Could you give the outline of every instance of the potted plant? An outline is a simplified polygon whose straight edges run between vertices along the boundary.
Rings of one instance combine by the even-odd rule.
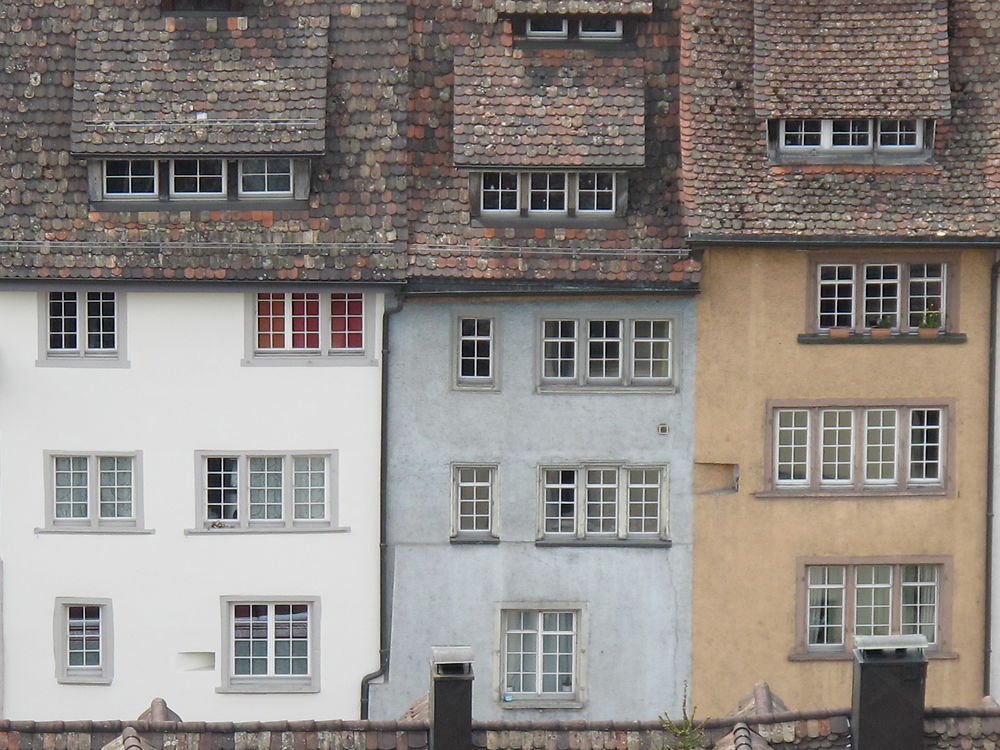
[[[939,335],[941,327],[941,315],[940,311],[932,310],[928,310],[921,318],[918,325],[918,336],[926,338],[934,338]]]
[[[887,338],[892,334],[892,330],[895,324],[895,319],[891,316],[882,316],[877,319],[875,323],[871,328],[871,335],[875,338]]]
[[[831,338],[844,339],[849,338],[851,331],[850,327],[842,326],[838,326],[829,328],[829,334]]]

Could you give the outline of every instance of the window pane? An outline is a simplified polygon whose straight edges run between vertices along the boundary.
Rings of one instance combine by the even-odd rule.
[[[543,325],[543,377],[548,378],[574,378],[576,373],[576,321],[570,320],[546,320]]]
[[[601,379],[618,378],[621,374],[622,334],[622,322],[617,320],[589,321],[588,328],[588,377]]]
[[[869,328],[879,326],[880,322],[888,324],[892,327],[897,327],[899,323],[898,315],[899,311],[899,289],[900,267],[894,264],[884,265],[865,265],[864,270],[864,296],[865,326]]]
[[[855,568],[855,635],[890,635],[892,603],[892,565],[860,565]]]
[[[53,350],[75,350],[78,346],[78,304],[76,292],[50,292],[48,299],[48,312],[49,324],[48,349]]]
[[[937,642],[938,600],[938,590],[939,566],[927,564],[902,566],[902,592],[901,626],[903,634],[923,634],[931,645]]]
[[[283,462],[281,456],[254,456],[249,458],[249,517],[251,521],[281,520],[283,515]]]
[[[100,518],[111,519],[127,519],[133,517],[133,461],[131,457],[124,456],[120,457],[102,456],[97,458],[99,467],[98,488],[100,501],[99,514]]]
[[[67,667],[69,672],[77,668],[95,668],[101,666],[101,610],[100,606],[82,605],[74,605],[66,607],[67,629]]]
[[[910,264],[909,269],[909,326],[914,328],[924,325],[928,327],[940,327],[945,325],[944,312],[944,282],[945,268],[943,264]],[[930,325],[936,321],[936,326]]]
[[[54,470],[53,475],[55,495],[54,506],[55,519],[85,519],[89,517],[89,479],[88,458],[84,456],[60,456],[54,458]]]
[[[813,119],[790,119],[783,121],[783,135],[782,146],[789,147],[821,146],[822,121]]]
[[[457,467],[456,472],[456,491],[458,506],[458,530],[466,532],[489,532],[491,525],[491,508],[493,476],[493,467]]]
[[[459,321],[459,377],[465,379],[489,379],[492,375],[492,320],[487,318],[464,318]]]
[[[326,518],[326,459],[321,456],[295,456],[293,460],[294,518],[298,520],[321,520]]]
[[[331,301],[331,350],[362,350],[364,346],[364,295],[360,293],[332,293],[330,297]]]
[[[825,329],[836,327],[854,328],[854,266],[842,264],[838,265],[818,265],[818,328]]]
[[[910,481],[914,483],[940,483],[942,479],[941,467],[943,446],[942,439],[942,411],[938,409],[913,409],[910,414],[911,418],[910,439]]]
[[[586,532],[591,533],[606,533],[613,534],[617,532],[617,513],[618,471],[614,469],[591,469],[586,471]]]
[[[516,211],[519,207],[518,191],[519,187],[519,181],[516,173],[500,172],[484,172],[482,176],[482,203],[481,207],[483,211]]]
[[[776,414],[776,483],[805,483],[808,479],[808,437],[809,415],[806,410],[778,410]]]
[[[206,459],[206,515],[209,520],[236,520],[238,516],[238,459],[234,457],[211,457]]]
[[[663,320],[635,320],[633,324],[633,376],[637,379],[664,379],[670,377],[670,322]]]
[[[549,533],[572,534],[575,530],[576,506],[576,470],[570,469],[549,469],[544,471],[544,532]]]
[[[532,173],[529,178],[530,187],[529,192],[529,207],[530,211],[547,212],[563,212],[566,208],[566,175],[562,173]]]
[[[853,472],[853,412],[845,410],[826,410],[821,412],[822,426],[821,436],[822,466],[821,481],[825,483],[850,482]]]
[[[844,604],[845,570],[843,566],[810,566],[806,568],[808,596],[807,609],[807,644],[819,646],[838,646],[844,644]]]
[[[865,411],[866,429],[865,433],[865,482],[873,484],[878,483],[894,483],[896,479],[896,459],[897,453],[896,442],[897,411],[892,409],[870,409]]]
[[[660,521],[660,495],[661,473],[659,469],[629,469],[628,474],[628,511],[628,533],[659,533]]]
[[[846,120],[833,120],[832,125],[832,147],[861,147],[870,145],[870,139],[871,121],[867,119],[850,119]]]

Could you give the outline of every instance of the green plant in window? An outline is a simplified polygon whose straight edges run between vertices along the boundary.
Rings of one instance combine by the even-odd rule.
[[[919,323],[919,328],[934,329],[940,329],[941,325],[941,315],[940,311],[930,310],[923,315]]]
[[[708,719],[699,721],[695,719],[696,707],[689,707],[688,698],[688,685],[685,680],[682,701],[682,715],[680,719],[675,721],[664,714],[659,717],[664,729],[672,738],[670,746],[671,750],[695,750],[701,747],[705,736],[703,729]]]
[[[893,316],[882,316],[877,319],[874,327],[888,329],[892,328],[895,324],[895,320]]]

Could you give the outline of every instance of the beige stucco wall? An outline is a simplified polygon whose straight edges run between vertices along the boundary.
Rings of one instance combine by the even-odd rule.
[[[930,660],[926,697],[929,705],[973,705],[983,695],[985,529],[990,269],[992,252],[981,250],[942,250],[949,260],[958,258],[959,311],[958,330],[969,335],[967,344],[805,345],[796,341],[805,328],[810,255],[803,249],[724,249],[706,251],[697,318],[696,446],[692,696],[700,715],[723,715],[756,680],[766,680],[791,709],[810,709],[850,705],[852,669],[851,661],[792,661],[796,638],[797,558],[808,556],[864,556],[951,555],[953,567],[950,643],[958,658]],[[913,398],[952,400],[952,491],[943,497],[824,499],[761,499],[753,494],[763,489],[768,432],[765,405],[768,399],[908,399]],[[739,490],[723,491],[731,463],[739,466]],[[865,251],[895,259],[905,251],[894,249]]]

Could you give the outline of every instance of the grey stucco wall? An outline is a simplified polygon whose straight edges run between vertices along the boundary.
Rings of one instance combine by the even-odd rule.
[[[392,609],[391,665],[387,682],[372,686],[371,719],[396,718],[429,689],[431,645],[472,645],[475,654],[474,715],[478,720],[573,719],[655,719],[662,711],[676,714],[690,667],[691,533],[691,476],[693,433],[694,299],[647,295],[647,297],[471,299],[410,298],[390,322],[388,425],[388,531]],[[639,548],[627,545],[596,547],[539,546],[539,465],[603,461],[669,465],[669,547]],[[673,322],[675,392],[538,392],[539,320],[553,318],[670,318]],[[582,708],[520,708],[499,699],[500,609],[507,603],[579,603],[582,614],[579,673],[585,696]],[[498,544],[470,545],[450,542],[453,462],[497,463]],[[455,322],[457,317],[494,317],[499,387],[496,391],[462,391],[454,388]],[[660,424],[669,425],[668,435],[657,432]]]

